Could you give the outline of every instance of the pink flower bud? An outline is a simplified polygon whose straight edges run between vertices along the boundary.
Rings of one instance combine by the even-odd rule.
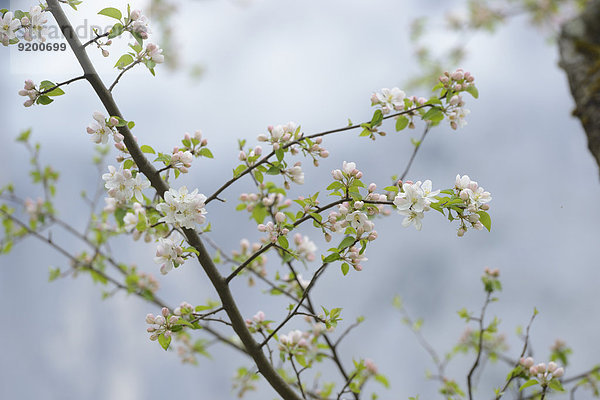
[[[325,150],[321,150],[319,154],[321,158],[327,158],[329,155],[330,154],[329,151]]]
[[[132,21],[134,21],[138,20],[141,16],[141,10],[137,9],[132,11],[130,17]]]
[[[254,153],[258,156],[260,156],[262,153],[262,147],[260,146],[256,146],[254,149]]]
[[[194,135],[194,139],[199,140],[197,141],[201,141],[202,137],[202,132],[200,130],[196,130],[198,131],[195,131]]]
[[[167,317],[169,315],[169,311],[168,308],[164,307],[163,307],[161,311],[162,315],[165,317]]]
[[[286,219],[286,218],[285,214],[281,212],[277,212],[275,216],[275,221],[276,219],[277,223],[283,223]]]
[[[530,357],[524,358],[524,357],[520,359],[520,364],[526,368],[529,368],[533,366],[534,365],[534,361],[532,357]]]
[[[553,377],[558,378],[562,377],[564,374],[564,369],[562,367],[558,367],[553,373]]]
[[[34,103],[34,101],[30,99],[28,100],[23,103],[25,107],[31,107]]]
[[[355,176],[357,179],[361,179],[363,175],[364,174],[360,171],[356,172]]]
[[[158,335],[159,334],[155,333],[151,335],[150,338],[151,341],[156,341],[158,339]]]
[[[165,318],[163,316],[159,315],[160,316],[155,317],[154,323],[161,326],[165,324],[166,322]]]
[[[32,80],[26,80],[25,83],[24,89],[28,90],[32,90],[35,89],[35,85]]]
[[[175,324],[179,319],[179,317],[175,316],[171,316],[169,319],[169,324]]]
[[[239,156],[238,154],[238,159],[241,161],[245,161],[246,159],[246,155],[244,151],[240,151]]]
[[[538,373],[537,367],[535,366],[531,366],[529,370],[530,375],[537,375]]]
[[[465,229],[461,228],[457,231],[457,236],[459,237],[463,237],[465,233]]]
[[[117,118],[115,117],[111,117],[109,120],[109,124],[113,126],[119,125],[118,124],[119,122]]]
[[[109,57],[110,54],[108,50],[104,49],[102,49],[102,55],[105,57]]]
[[[536,367],[538,373],[542,373],[546,372],[546,365],[543,363],[539,363]]]
[[[553,373],[558,367],[558,365],[554,362],[550,361],[552,362],[549,362],[547,367],[548,371],[548,372]]]
[[[153,314],[147,314],[146,318],[145,319],[146,323],[151,324],[155,323],[155,319]]]

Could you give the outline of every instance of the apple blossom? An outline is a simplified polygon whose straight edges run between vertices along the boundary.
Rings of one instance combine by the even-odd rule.
[[[163,50],[159,48],[156,44],[150,43],[149,42],[146,46],[146,53],[151,60],[158,64],[163,63],[164,61],[164,55],[161,54]]]
[[[204,223],[206,219],[205,214],[207,213],[204,207],[206,199],[206,195],[199,194],[197,188],[189,194],[186,186],[182,186],[178,191],[172,188],[164,194],[164,202],[157,205],[157,209],[165,215],[158,222],[170,223],[182,227],[192,229],[198,224]]]
[[[181,256],[183,252],[182,248],[174,240],[167,238],[159,238],[159,243],[157,247],[156,255],[154,258],[154,262],[161,265],[160,271],[164,276],[175,267],[177,267],[186,261]]]
[[[303,236],[299,233],[294,235],[294,242],[297,247],[297,252],[299,256],[309,261],[315,261],[315,252],[317,251],[317,247],[314,242],[311,241],[308,236]]]
[[[98,144],[106,144],[108,141],[109,135],[113,135],[115,142],[120,142],[122,139],[122,135],[119,134],[119,137],[114,137],[117,135],[110,125],[107,124],[106,117],[102,113],[98,112],[93,112],[93,118],[95,121],[90,124],[87,128],[87,133],[91,135],[92,141]]]
[[[17,19],[13,19],[13,13],[9,11],[10,12],[6,12],[2,18],[0,18],[0,41],[4,46],[8,46],[10,41],[16,38],[15,31],[21,27],[21,22]]]
[[[393,111],[400,111],[404,109],[404,100],[406,96],[405,92],[396,87],[392,88],[393,89],[384,88],[379,92],[373,94],[371,98],[372,105],[380,105],[382,110],[383,114],[387,114]]]

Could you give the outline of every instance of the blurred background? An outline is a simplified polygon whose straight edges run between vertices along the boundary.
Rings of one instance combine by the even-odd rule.
[[[578,121],[571,116],[573,105],[564,73],[557,67],[558,50],[545,33],[529,25],[527,18],[517,17],[493,35],[482,33],[466,37],[468,54],[461,67],[474,74],[481,98],[465,97],[470,113],[467,127],[454,132],[444,123],[429,134],[408,176],[414,180],[432,179],[435,188],[452,188],[456,174],[467,174],[492,194],[492,231],[470,231],[462,238],[456,237],[456,226],[437,213],[427,213],[422,231],[402,228],[399,214],[374,221],[380,238],[370,245],[363,271],[342,275],[337,265],[329,269],[313,292],[318,305],[343,308],[341,331],[362,314],[367,320],[350,334],[340,350],[347,365],[354,359],[371,358],[389,378],[390,390],[371,383],[366,391],[377,391],[382,399],[435,398],[438,386],[424,375],[435,367],[392,305],[393,296],[400,295],[413,318],[424,317],[423,334],[441,354],[451,349],[466,328],[455,312],[463,307],[478,312],[485,298],[480,279],[484,267],[500,268],[504,289],[487,314],[498,316],[515,359],[522,349],[515,328],[526,325],[535,306],[540,312],[530,333],[536,360],[547,361],[550,347],[558,337],[574,348],[567,376],[585,371],[600,361],[598,237],[600,220],[598,172]],[[464,5],[459,1],[402,2],[387,0],[357,1],[224,0],[178,1],[172,16],[172,49],[178,53],[178,69],[158,65],[156,78],[140,66],[130,72],[112,92],[126,119],[135,121],[137,141],[168,152],[186,133],[201,129],[216,159],[198,159],[182,182],[209,195],[228,178],[237,162],[237,138],[247,138],[251,144],[269,126],[295,121],[309,134],[371,119],[370,94],[384,87],[401,86],[420,71],[409,40],[409,24],[423,14],[435,19]],[[148,340],[144,316],[159,309],[123,292],[103,301],[100,288],[87,276],[48,283],[48,267],[68,267],[68,261],[44,244],[31,239],[17,244],[9,255],[0,258],[0,303],[4,308],[0,342],[0,399],[146,399],[171,398],[234,399],[230,381],[237,366],[251,366],[249,360],[222,346],[211,347],[212,360],[201,358],[198,366],[183,365],[175,352],[167,352]],[[24,129],[33,128],[33,140],[42,143],[42,162],[61,172],[56,203],[59,214],[78,228],[84,228],[88,209],[79,196],[82,189],[92,193],[100,178],[91,162],[95,148],[85,131],[94,111],[104,111],[89,86],[82,81],[65,87],[67,94],[48,106],[23,107],[19,93],[25,79],[63,81],[81,74],[71,51],[26,55],[4,47],[0,52],[1,186],[14,181],[19,196],[35,198],[42,193],[30,183],[27,151],[13,139]],[[321,191],[323,203],[330,172],[345,160],[356,162],[366,181],[386,187],[392,175],[402,173],[420,131],[394,133],[391,123],[386,137],[371,141],[353,131],[325,138],[324,145],[332,154],[317,168],[305,161],[306,185],[292,188],[291,197]],[[160,278],[160,295],[172,305],[185,301],[198,305],[215,296],[202,270],[192,261],[163,278],[152,260],[154,248],[123,237],[111,244],[118,258]],[[261,236],[245,213],[234,211],[239,193],[252,190],[251,182],[244,181],[224,192],[227,203],[212,202],[208,209],[214,239],[223,249],[237,249],[241,238],[258,241]],[[263,287],[248,288],[244,278],[232,285],[245,317],[262,310],[273,320],[284,317],[286,301],[279,303],[262,294]],[[74,24],[108,24],[107,18],[95,14],[105,6],[125,8],[126,1],[85,1],[78,12],[66,11]],[[500,364],[487,366],[476,396],[488,399],[509,370]],[[107,84],[118,74],[112,67],[121,53],[115,47],[107,60],[91,45],[89,52]],[[458,356],[447,372],[463,385],[474,355]],[[53,228],[54,237],[74,253],[84,249],[83,244]],[[262,383],[258,392],[247,394],[248,399],[272,399],[276,394]],[[440,25],[431,47],[446,48],[450,40]],[[35,1],[0,1],[0,8],[28,9]],[[306,226],[322,253],[329,247]],[[131,1],[133,9],[147,7],[146,1]],[[418,89],[406,93],[427,96],[430,91]],[[279,268],[272,255],[270,272]],[[107,160],[114,165],[115,150]],[[301,320],[291,327],[306,327]]]

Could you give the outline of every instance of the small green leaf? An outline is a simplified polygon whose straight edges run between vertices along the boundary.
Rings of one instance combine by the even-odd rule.
[[[134,61],[133,57],[129,54],[124,54],[126,55],[121,56],[115,65],[116,68],[122,69],[134,62]]]
[[[330,263],[334,261],[338,260],[341,258],[339,254],[337,253],[332,253],[323,259],[324,264],[325,263]]]
[[[154,149],[150,146],[146,145],[142,145],[141,148],[141,149],[143,153],[147,153],[156,154]]]
[[[111,29],[108,36],[108,39],[111,39],[120,36],[124,31],[124,26],[119,22],[115,24]]]
[[[475,86],[471,85],[467,87],[466,91],[470,94],[476,99],[478,99],[479,95],[478,90]]]
[[[49,276],[48,281],[51,282],[55,280],[60,277],[61,272],[60,268],[49,268]]]
[[[480,217],[479,222],[481,222],[484,227],[489,231],[491,231],[491,219],[488,213],[484,211],[478,211],[477,214],[479,214]]]
[[[374,113],[372,119],[370,123],[371,127],[375,127],[379,125],[380,125],[383,120],[383,114],[381,110],[379,109],[377,109]]]
[[[558,379],[552,379],[549,383],[549,387],[554,390],[560,392],[566,391],[565,390],[561,383]]]
[[[349,247],[353,245],[355,241],[355,238],[351,236],[346,236],[341,242],[338,246],[338,249],[342,250]]]
[[[404,116],[400,116],[396,121],[396,125],[395,127],[396,131],[400,131],[404,129],[408,126],[409,120],[408,118]]]
[[[169,347],[171,341],[171,337],[168,337],[168,338],[164,336],[164,333],[161,333],[158,338],[158,341],[162,348],[166,351]]]
[[[46,105],[47,105],[53,102],[54,100],[44,95],[45,96],[40,96],[36,101],[37,104]]]
[[[51,91],[45,94],[48,96],[57,96],[64,95],[65,93],[63,90],[57,87]]]
[[[537,380],[532,378],[533,379],[530,379],[522,385],[519,389],[519,391],[521,391],[526,388],[533,386],[540,383]]]
[[[212,153],[211,152],[208,148],[202,148],[201,150],[200,148],[199,155],[202,156],[203,156],[210,159],[214,158]]]
[[[124,161],[123,166],[124,169],[131,169],[134,165],[134,161],[132,159],[128,159]]]
[[[343,263],[341,266],[341,270],[344,276],[349,272],[349,264],[347,263]]]
[[[286,237],[282,235],[277,238],[277,241],[282,248],[286,249],[289,247],[289,243]]]
[[[121,11],[115,8],[110,7],[104,9],[97,13],[100,15],[104,15],[119,20],[123,17]]]
[[[27,142],[31,133],[31,129],[27,129],[29,130],[24,131],[17,137],[16,141],[21,142]]]
[[[422,117],[422,119],[425,120],[433,122],[438,122],[443,120],[444,119],[444,115],[442,111],[438,108],[436,107],[431,107]]]

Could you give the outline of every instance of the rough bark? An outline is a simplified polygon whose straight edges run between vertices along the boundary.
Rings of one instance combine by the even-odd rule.
[[[588,147],[600,167],[600,0],[590,0],[585,9],[578,17],[564,24],[559,37],[560,65],[567,74],[571,92],[574,99],[576,107],[573,113],[580,120],[588,139]]]

